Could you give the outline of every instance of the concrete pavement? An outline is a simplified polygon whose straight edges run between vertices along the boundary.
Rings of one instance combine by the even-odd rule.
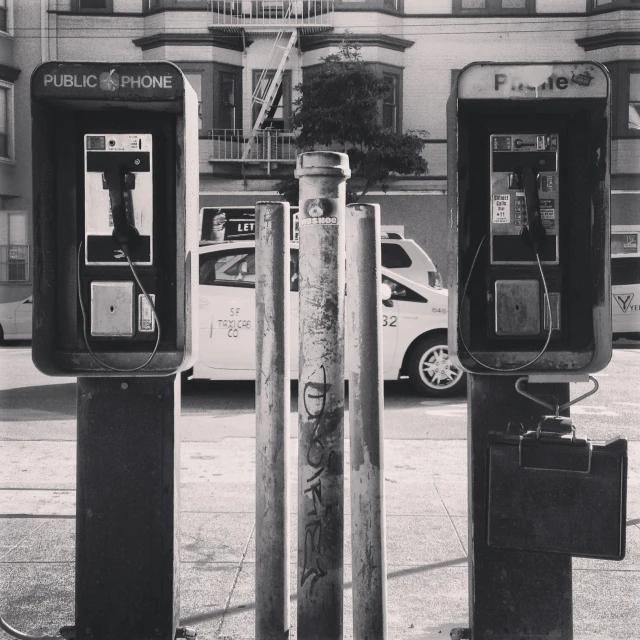
[[[245,415],[220,417],[184,416],[181,473],[181,623],[198,628],[199,638],[240,640],[253,638],[254,612],[254,541],[255,441],[248,429]],[[388,596],[389,638],[447,638],[451,626],[468,626],[467,566],[466,442],[462,440],[392,440],[385,442],[385,480],[387,524]],[[73,624],[75,477],[75,424],[73,420],[39,421],[36,414],[20,431],[20,439],[11,439],[12,425],[0,423],[0,606],[0,613],[12,624],[25,632],[53,632],[63,625]],[[627,557],[622,563],[574,559],[574,615],[576,640],[604,640],[635,636],[640,625],[640,505],[640,442],[631,442],[630,453]],[[351,609],[348,481],[346,477],[344,638],[351,638]],[[292,511],[296,508],[296,442],[292,442],[290,483]],[[291,513],[291,585],[295,592],[296,516]],[[291,639],[296,637],[295,603],[291,609]],[[206,431],[208,437],[192,440],[189,436]]]

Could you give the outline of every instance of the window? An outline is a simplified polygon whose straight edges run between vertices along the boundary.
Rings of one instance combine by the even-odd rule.
[[[588,9],[591,11],[601,11],[614,10],[622,8],[640,8],[640,0],[588,0]]]
[[[453,0],[453,13],[487,14],[485,15],[535,14],[535,0]]]
[[[202,91],[202,73],[195,73],[185,72],[185,76],[197,95],[198,101],[198,128],[201,132],[203,128],[203,114]]]
[[[113,12],[113,0],[75,0],[75,10],[79,12],[87,11],[90,12]]]
[[[146,6],[143,5],[145,10],[151,10],[163,8],[185,7],[190,8],[206,8],[208,5],[207,0],[146,0]]]
[[[236,79],[236,74],[230,72],[220,71],[220,92],[219,121],[219,128],[224,129],[237,129],[237,109],[236,96],[237,92]]]
[[[429,301],[428,300],[416,292],[392,279],[384,276],[382,278],[382,283],[388,285],[392,291],[390,300],[395,300],[425,303]]]
[[[413,262],[403,247],[397,244],[389,243],[381,243],[381,263],[383,267],[391,269],[406,268],[410,268]]]
[[[613,138],[640,138],[640,61],[623,60],[608,63],[606,65],[610,73],[612,85],[611,93],[612,101],[612,121],[611,126]]]
[[[398,132],[399,128],[398,106],[399,102],[399,81],[398,76],[390,74],[383,74],[383,79],[386,85],[386,92],[383,98],[382,109],[382,127]]]
[[[13,85],[0,80],[0,159],[13,160],[14,154],[14,149],[13,132],[14,128],[13,99]]]
[[[201,285],[255,286],[255,251],[237,250],[200,255],[200,270],[199,281]]]
[[[7,6],[7,0],[0,0],[0,31],[8,32]]]
[[[14,211],[0,210],[0,282],[24,282],[29,280],[29,246],[27,242],[26,219],[26,211]]]
[[[291,72],[288,70],[284,72],[280,86],[277,91],[274,100],[273,105],[267,114],[261,128],[272,128],[284,130],[290,129],[291,110],[292,110]],[[269,71],[262,77],[262,70],[253,70],[253,86],[254,96],[256,93],[261,97],[266,96],[269,85],[275,74],[275,71]],[[262,105],[256,103],[253,107],[252,124],[257,120]],[[259,84],[259,92],[257,90]]]
[[[628,122],[628,129],[629,133],[634,133],[640,136],[640,71],[636,72],[631,72],[629,75],[629,100],[628,107],[629,111]]]

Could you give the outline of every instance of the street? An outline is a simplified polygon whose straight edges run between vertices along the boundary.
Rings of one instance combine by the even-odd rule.
[[[22,630],[51,632],[65,624],[72,624],[75,538],[76,403],[74,378],[48,378],[34,369],[27,344],[0,348],[0,562],[0,614]],[[463,397],[434,401],[416,396],[410,386],[403,381],[385,384],[385,471],[389,637],[428,640],[447,637],[452,626],[465,626],[468,614],[467,561],[466,401]],[[189,382],[183,392],[181,476],[181,623],[196,627],[200,639],[248,640],[254,637],[255,444],[254,387],[250,382]],[[640,501],[640,425],[637,416],[640,405],[640,348],[618,348],[606,370],[596,376],[601,385],[598,393],[571,409],[578,435],[602,441],[623,433],[630,441],[626,558],[621,562],[580,559],[573,560],[574,640],[617,640],[639,625]],[[291,638],[295,638],[297,447],[292,441],[289,480],[290,490]],[[344,638],[351,638],[351,597],[349,473],[345,473],[345,583]],[[293,384],[291,435],[296,436],[295,399],[297,387]],[[573,398],[590,388],[582,382],[572,392]],[[349,469],[348,445],[344,469]]]
[[[2,411],[0,437],[4,439],[75,439],[74,426],[67,422],[76,418],[75,378],[43,376],[32,364],[28,345],[0,347],[0,407]],[[579,435],[601,441],[623,434],[630,441],[640,441],[640,421],[637,416],[640,409],[640,347],[627,342],[626,348],[615,348],[610,366],[595,376],[601,385],[597,393],[570,409]],[[186,383],[183,388],[182,415],[190,418],[183,426],[183,441],[206,441],[227,436],[251,437],[255,434],[254,407],[254,386],[252,382],[215,382],[199,380]],[[448,440],[466,439],[466,401],[463,396],[439,401],[416,396],[407,381],[385,382],[385,435],[387,439],[416,440],[425,439]],[[571,384],[572,399],[591,388],[590,383]],[[296,411],[297,385],[292,383],[292,413]],[[295,436],[295,419],[292,419],[292,436]],[[228,427],[233,417],[233,430]]]

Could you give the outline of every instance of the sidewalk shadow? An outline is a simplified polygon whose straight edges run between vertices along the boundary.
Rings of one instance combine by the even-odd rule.
[[[59,419],[75,419],[77,414],[76,391],[76,382],[68,383],[37,385],[4,390],[0,390],[0,409],[3,421],[25,421]]]
[[[218,609],[208,613],[192,615],[181,619],[181,624],[188,625],[215,619],[227,616],[246,612],[255,609],[255,602],[248,602],[230,608]],[[387,573],[387,580],[414,574],[421,573],[441,568],[465,564],[469,561],[465,555],[461,557],[450,560],[392,571]],[[346,582],[343,589],[347,590],[352,588],[352,582]],[[290,597],[290,602],[295,602],[298,594],[294,593]]]

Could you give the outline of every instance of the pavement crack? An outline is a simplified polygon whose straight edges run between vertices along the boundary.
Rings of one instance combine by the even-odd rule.
[[[231,600],[237,584],[246,558],[256,525],[254,522],[244,548],[237,568],[235,574],[220,620],[216,633],[216,637],[220,637],[221,632],[223,628],[226,617],[230,607]]]
[[[0,556],[0,561],[2,561],[15,550],[28,538],[34,534],[40,529],[48,524],[47,522],[43,522],[38,526],[30,531],[18,542],[2,556]]]
[[[454,523],[451,515],[447,507],[435,482],[432,483],[436,492],[450,521],[452,527],[458,539],[462,550],[466,557],[467,553],[465,547],[456,527]]]

